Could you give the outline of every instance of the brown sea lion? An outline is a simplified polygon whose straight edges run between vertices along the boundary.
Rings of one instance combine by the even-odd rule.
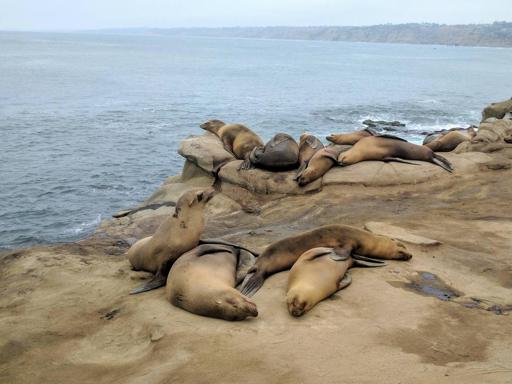
[[[314,154],[307,164],[304,170],[300,174],[296,175],[296,179],[299,185],[303,186],[321,177],[335,165],[337,165],[338,157],[342,152],[352,148],[347,145],[332,145],[324,148]]]
[[[387,135],[371,137],[363,138],[351,148],[338,156],[338,163],[343,166],[350,165],[363,161],[371,160],[390,161],[402,161],[399,159],[426,161],[439,166],[449,172],[453,172],[453,167],[449,161],[443,157],[434,153],[431,149],[425,146],[413,144]]]
[[[191,190],[182,194],[176,203],[174,213],[163,222],[157,229],[154,235],[139,240],[128,250],[127,255],[129,261],[134,269],[155,273],[154,277],[142,287],[131,290],[131,294],[141,293],[165,285],[167,275],[174,261],[184,253],[197,246],[204,227],[204,208],[206,204],[213,196],[215,192],[213,188],[203,190]]]
[[[239,281],[237,281],[237,267],[246,262],[251,261],[249,257],[244,257],[244,251],[236,248],[217,244],[205,244],[197,247],[181,256],[172,267],[167,280],[166,297],[173,305],[199,315],[218,318],[232,321],[244,319],[251,316],[256,317],[258,313],[256,305],[234,288]]]
[[[362,138],[371,136],[375,136],[378,134],[370,128],[365,129],[345,134],[332,134],[326,137],[327,140],[335,144],[342,145],[353,145],[358,142]]]
[[[300,176],[306,167],[308,163],[315,153],[324,148],[323,143],[319,139],[312,135],[306,133],[302,133],[300,137],[299,146],[299,157],[298,164],[299,162],[299,167],[296,173],[296,179]]]
[[[453,150],[461,143],[466,141],[470,141],[475,135],[475,131],[471,128],[465,132],[457,130],[449,131],[442,134],[438,137],[426,144],[423,144],[427,147],[431,149],[435,152],[449,152]]]
[[[254,147],[263,146],[263,142],[259,136],[251,130],[245,126],[240,124],[226,124],[219,120],[210,120],[200,125],[201,128],[215,134],[219,137],[227,151],[233,154],[236,158],[245,161],[240,165],[239,169],[246,169],[250,167],[249,156]]]
[[[272,171],[285,171],[295,168],[297,165],[299,154],[299,147],[295,140],[290,135],[283,133],[278,133],[264,146],[254,147],[250,154],[249,159],[252,166]]]
[[[257,259],[256,263],[249,271],[252,275],[245,281],[241,292],[248,296],[254,294],[263,284],[265,278],[273,274],[290,268],[301,255],[308,250],[318,247],[330,247],[335,249],[338,254],[354,254],[380,259],[409,260],[412,256],[406,249],[404,245],[387,237],[376,235],[364,230],[345,225],[327,225],[280,240],[269,245]]]
[[[383,261],[366,258],[362,260],[358,260],[356,255],[351,256],[349,252],[341,253],[332,248],[319,247],[309,250],[302,254],[292,267],[288,276],[287,291],[286,299],[288,308],[290,314],[297,317],[301,316],[321,301],[349,285],[352,280],[350,274],[346,271],[353,266],[376,267],[380,267],[386,265]]]

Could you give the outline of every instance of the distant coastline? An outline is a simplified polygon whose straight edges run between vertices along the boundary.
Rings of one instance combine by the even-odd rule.
[[[235,27],[213,28],[146,28],[112,29],[108,31],[126,33],[148,33],[160,35],[245,38],[336,41],[355,42],[389,43],[426,44],[460,46],[501,47],[512,47],[512,22],[496,22],[489,24],[448,25],[428,23],[390,24],[367,26],[320,26],[298,27],[277,26],[271,27]]]

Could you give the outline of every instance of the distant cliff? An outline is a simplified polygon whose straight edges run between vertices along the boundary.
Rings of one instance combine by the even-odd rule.
[[[318,40],[361,42],[391,43],[430,44],[473,46],[506,47],[512,47],[512,22],[496,22],[492,24],[446,25],[423,23],[393,25],[389,24],[372,26],[354,27],[321,26],[303,27],[242,27],[220,28],[189,28],[167,29],[150,29],[151,33],[190,36],[228,37],[283,39]]]

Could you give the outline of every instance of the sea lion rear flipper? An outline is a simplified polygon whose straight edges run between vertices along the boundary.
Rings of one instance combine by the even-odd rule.
[[[157,272],[150,281],[149,281],[142,286],[134,289],[130,291],[130,295],[137,294],[155,289],[159,288],[166,285],[166,283],[167,277],[162,274],[161,272]]]
[[[413,165],[418,165],[420,164],[410,162],[399,158],[393,157],[386,157],[382,159],[382,161],[387,162],[396,162]]]
[[[238,286],[245,278],[248,274],[248,272],[255,262],[255,256],[250,252],[244,249],[239,249],[237,266],[236,273],[236,286]]]
[[[377,134],[376,137],[386,138],[391,139],[398,140],[406,142],[408,142],[407,140],[397,136],[386,134]]]
[[[365,267],[380,267],[388,265],[384,262],[384,261],[356,254],[352,254],[352,258],[354,262],[354,266]]]
[[[299,179],[303,173],[307,166],[308,162],[304,161],[297,170],[296,173],[296,174],[293,179],[295,181]]]
[[[352,283],[352,278],[350,273],[348,272],[346,272],[342,279],[338,284],[338,290],[344,289]]]
[[[433,155],[433,163],[441,167],[447,171],[451,173],[453,172],[453,167],[452,165],[447,159],[442,156],[435,153]]]
[[[239,171],[242,170],[247,170],[255,168],[254,166],[249,159],[246,159],[240,164],[237,170]]]
[[[250,270],[246,277],[246,280],[242,286],[241,291],[242,294],[248,297],[252,297],[262,286],[264,282],[265,278],[264,273],[257,270]]]

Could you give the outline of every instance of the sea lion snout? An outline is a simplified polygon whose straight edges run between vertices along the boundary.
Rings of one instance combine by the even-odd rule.
[[[412,258],[412,254],[407,250],[404,244],[400,242],[396,242],[398,250],[398,260],[404,260],[406,261],[411,259]]]
[[[209,130],[221,127],[222,126],[226,124],[222,121],[218,120],[213,119],[215,120],[209,120],[201,124],[200,123],[200,128],[207,130]]]
[[[236,296],[229,296],[222,300],[221,301],[221,307],[226,311],[224,318],[235,321],[243,320],[248,317],[258,317],[258,312],[256,304],[245,298],[241,295]]]
[[[290,296],[289,296],[287,300],[288,310],[291,315],[295,317],[299,317],[303,315],[307,310],[308,309],[307,302],[299,298],[298,295],[294,294]]]
[[[332,134],[328,136],[326,136],[326,140],[331,141],[329,142],[334,142],[334,136],[336,135],[332,135]]]

